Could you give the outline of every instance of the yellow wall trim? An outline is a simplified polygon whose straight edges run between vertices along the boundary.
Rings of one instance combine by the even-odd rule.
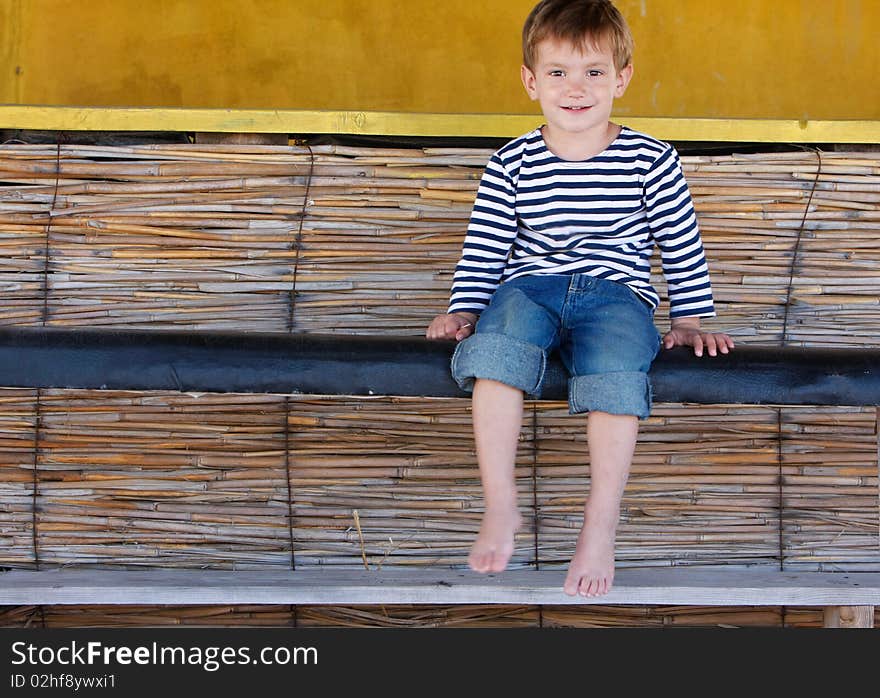
[[[182,109],[164,108],[101,108],[0,105],[0,128],[9,129],[76,131],[142,131],[288,133],[292,135],[322,133],[349,135],[516,137],[542,123],[540,115],[522,114],[444,114],[354,111]],[[807,143],[880,143],[880,121],[866,120],[804,121],[760,119],[729,119],[633,117],[617,119],[622,123],[661,139],[676,141],[699,141]]]

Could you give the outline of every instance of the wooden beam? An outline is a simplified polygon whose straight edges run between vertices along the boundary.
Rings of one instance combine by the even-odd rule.
[[[837,606],[824,608],[824,627],[829,628],[874,628],[874,606]]]
[[[205,132],[197,132],[195,135],[195,143],[200,144],[256,145],[278,145],[287,146],[289,141],[287,134],[267,133],[227,133]]]
[[[612,591],[603,598],[568,597],[562,590],[565,570],[510,570],[500,574],[480,575],[466,570],[389,568],[376,571],[330,568],[296,570],[228,571],[161,569],[134,571],[65,568],[42,571],[16,570],[0,573],[0,605],[61,604],[421,604],[492,604],[567,605],[576,604],[754,606],[792,605],[803,606],[864,606],[880,604],[880,573],[790,573],[756,568],[747,570],[680,568],[619,570]]]
[[[459,114],[362,111],[341,111],[87,107],[58,107],[38,105],[0,105],[0,128],[13,129],[63,131],[143,131],[303,134],[323,133],[357,135],[486,137],[512,138],[533,129],[542,122],[541,114]],[[621,117],[618,121],[662,139],[676,141],[817,143],[880,143],[880,120],[849,120],[819,121],[800,120],[636,117]]]

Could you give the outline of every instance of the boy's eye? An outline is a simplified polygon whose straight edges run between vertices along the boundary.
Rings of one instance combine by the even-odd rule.
[[[563,77],[564,75],[564,71],[560,70],[553,70],[549,72],[549,75],[553,77]]]
[[[603,74],[601,70],[589,70],[587,74],[590,77],[598,77],[602,75]]]

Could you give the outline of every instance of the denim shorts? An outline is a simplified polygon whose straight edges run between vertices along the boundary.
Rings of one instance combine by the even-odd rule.
[[[475,378],[490,379],[518,388],[531,397],[539,399],[549,354],[557,349],[570,377],[568,387],[569,409],[572,414],[594,410],[647,418],[651,408],[651,389],[648,371],[660,348],[661,338],[653,323],[653,309],[625,284],[581,274],[569,275],[526,275],[501,284],[477,322],[474,334],[458,344],[452,359],[452,375],[463,390],[472,391]]]

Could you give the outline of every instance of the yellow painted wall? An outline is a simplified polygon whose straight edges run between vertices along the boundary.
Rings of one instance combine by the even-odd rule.
[[[22,104],[372,110],[475,113],[527,113],[537,111],[519,86],[519,32],[532,0],[0,0],[0,102]],[[618,104],[617,115],[808,119],[880,119],[880,0],[618,0],[636,36],[635,78],[628,94]]]

